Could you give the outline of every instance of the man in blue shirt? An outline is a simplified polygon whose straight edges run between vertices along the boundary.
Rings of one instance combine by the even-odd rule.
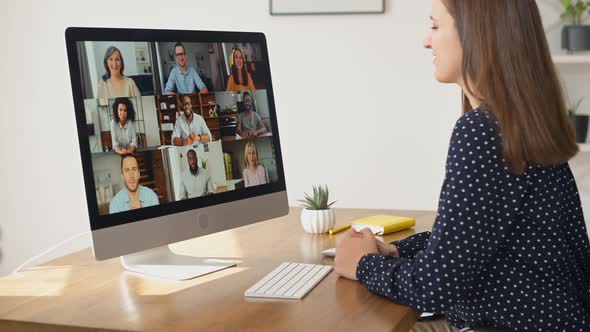
[[[124,180],[125,187],[116,194],[110,202],[109,211],[111,214],[150,206],[159,205],[159,201],[157,195],[149,188],[139,185],[140,174],[137,160],[135,156],[131,154],[123,155],[121,162],[121,173]]]
[[[191,94],[196,92],[195,88],[196,86],[198,88],[200,93],[206,93],[209,91],[194,68],[187,65],[187,57],[184,46],[180,41],[175,46],[175,52],[177,65],[171,71],[164,90],[164,94]]]

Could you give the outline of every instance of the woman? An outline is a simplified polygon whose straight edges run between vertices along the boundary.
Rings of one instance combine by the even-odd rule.
[[[138,148],[137,140],[137,136],[134,125],[135,113],[132,102],[127,98],[116,98],[112,106],[113,118],[110,124],[110,128],[113,150],[120,155],[125,155],[133,152]]]
[[[268,183],[265,169],[260,163],[259,165],[257,150],[255,146],[252,142],[248,142],[245,147],[245,167],[243,171],[243,176],[246,187],[256,186],[259,185]]]
[[[432,29],[425,42],[425,48],[433,50],[436,79],[442,83],[457,83],[464,92],[464,113],[457,122],[452,134],[437,217],[431,234],[421,234],[390,244],[379,244],[370,231],[348,232],[336,248],[336,272],[343,277],[360,280],[369,290],[420,311],[445,313],[450,326],[446,330],[455,331],[459,328],[472,328],[476,330],[590,331],[590,245],[575,181],[567,162],[577,153],[573,130],[568,120],[563,94],[552,62],[538,9],[534,0],[433,0]],[[414,331],[429,329],[420,322]]]
[[[226,91],[234,91],[251,90],[255,90],[254,82],[246,67],[242,51],[238,48],[235,48],[232,53],[233,63],[231,67],[231,73],[229,77],[227,86]]]
[[[124,62],[120,50],[114,46],[109,46],[104,55],[103,64],[106,72],[99,81],[98,96],[99,99],[108,99],[118,97],[137,97],[141,95],[134,81],[124,75]]]

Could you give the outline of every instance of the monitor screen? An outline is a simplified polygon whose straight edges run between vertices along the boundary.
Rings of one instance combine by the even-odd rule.
[[[285,190],[275,109],[265,36],[260,33],[211,32],[77,28],[66,33],[75,110],[91,225],[94,230]]]

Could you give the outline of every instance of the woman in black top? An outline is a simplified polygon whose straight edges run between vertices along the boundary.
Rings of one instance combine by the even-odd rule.
[[[348,233],[337,246],[336,271],[339,275],[362,282],[369,290],[421,311],[445,313],[452,328],[499,328],[522,331],[590,331],[590,245],[575,180],[567,163],[578,151],[560,87],[550,55],[538,9],[535,0],[433,0],[432,29],[424,44],[435,53],[436,79],[442,82],[459,84],[464,94],[464,113],[457,121],[451,139],[437,217],[431,234],[423,233],[388,245],[379,243],[369,230]]]

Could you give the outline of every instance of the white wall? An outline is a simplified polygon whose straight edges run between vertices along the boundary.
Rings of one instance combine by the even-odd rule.
[[[430,1],[386,1],[386,14],[380,15],[271,17],[268,13],[268,1],[225,1],[179,0],[167,7],[168,12],[198,13],[195,20],[189,15],[180,15],[185,19],[171,19],[174,14],[162,14],[162,1],[142,1],[60,1],[22,0],[6,3],[0,15],[0,37],[5,48],[0,57],[1,89],[4,93],[0,114],[0,178],[3,188],[0,192],[0,248],[3,253],[0,274],[5,273],[27,258],[73,234],[89,229],[63,31],[69,26],[129,27],[146,28],[262,31],[267,35],[289,199],[292,205],[314,184],[328,184],[339,207],[354,207],[435,210],[443,177],[446,152],[451,129],[460,111],[459,89],[453,86],[439,84],[434,81],[431,51],[422,49],[422,41],[429,28]],[[59,255],[88,245],[87,237],[54,253]],[[27,121],[28,133],[15,125]]]

